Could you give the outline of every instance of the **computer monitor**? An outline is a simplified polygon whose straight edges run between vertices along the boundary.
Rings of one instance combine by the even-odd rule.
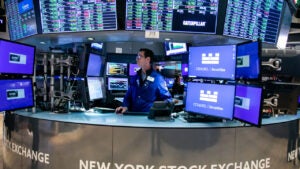
[[[186,53],[188,52],[187,48],[187,44],[186,43],[172,42],[165,42],[164,44],[165,50],[165,52],[166,56],[170,56],[175,55]]]
[[[208,78],[233,80],[235,79],[236,59],[236,46],[234,45],[225,45],[221,46],[210,46],[190,47],[189,50],[189,60],[188,75],[191,77],[195,77]]]
[[[181,66],[181,72],[182,76],[188,76],[188,63],[182,63]]]
[[[111,91],[127,91],[129,86],[128,83],[128,78],[116,77],[108,77],[108,90]]]
[[[187,85],[187,91],[185,105],[185,111],[191,113],[212,116],[227,119],[232,119],[233,117],[234,102],[235,94],[235,87],[234,85],[230,85],[210,84],[206,83],[188,82]]]
[[[34,99],[33,86],[32,79],[1,79],[0,82],[0,111],[5,111],[21,109],[25,108],[29,108],[34,106]]]
[[[129,66],[129,76],[132,76],[136,75],[138,70],[140,70],[140,66],[139,68],[138,64],[136,64],[130,63]]]
[[[174,75],[181,74],[181,62],[179,61],[159,61],[161,62],[156,62],[154,63],[155,67],[155,69],[159,72],[164,76],[166,77],[173,78],[176,76]]]
[[[6,0],[8,1],[4,1],[7,19],[7,24],[8,24],[10,40],[16,40],[24,38],[38,33],[37,24],[37,19],[35,11],[36,3],[34,3],[39,1],[27,0]]]
[[[260,126],[261,125],[262,99],[262,91],[263,91],[262,87],[257,86],[237,85],[236,86],[236,92],[234,110],[234,118],[239,120],[256,126]]]
[[[1,39],[0,40],[0,52],[1,50],[0,57],[0,62],[2,66],[0,66],[0,75],[3,74],[14,74],[29,75],[33,75],[34,70],[35,54],[35,46],[19,43],[12,41]]]
[[[259,79],[260,77],[261,58],[260,55],[261,54],[260,45],[258,41],[254,41],[256,42],[249,42],[237,45],[237,58],[236,78],[239,79]]]
[[[97,76],[101,76],[102,74],[102,69],[104,65],[104,60],[102,56],[98,54],[90,53],[88,57],[88,61],[87,66],[86,76],[92,76],[96,77]]]
[[[107,62],[106,65],[106,75],[108,76],[119,75],[123,76],[127,76],[128,72],[127,63],[123,63],[111,62]]]
[[[87,84],[89,97],[89,101],[93,101],[98,99],[102,99],[105,98],[105,88],[104,81],[103,77],[87,77],[86,80],[87,80]]]

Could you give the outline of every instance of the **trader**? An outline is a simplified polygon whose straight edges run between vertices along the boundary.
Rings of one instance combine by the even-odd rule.
[[[155,71],[152,66],[154,57],[153,51],[149,49],[145,48],[141,48],[138,53],[138,56],[136,57],[136,61],[140,69],[134,77],[130,81],[130,86],[125,96],[123,101],[122,106],[116,108],[116,113],[123,113],[127,111],[138,112],[149,112],[150,109],[155,101],[164,101],[172,103],[172,97],[170,93],[167,88],[166,83],[162,75]]]

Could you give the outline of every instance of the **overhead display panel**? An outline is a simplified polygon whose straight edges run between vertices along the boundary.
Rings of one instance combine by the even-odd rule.
[[[270,1],[260,0],[228,0],[226,15],[223,34],[224,35],[246,39],[256,40],[259,39],[263,42],[275,44],[277,42],[277,38],[279,33],[281,16],[282,11],[284,3],[284,0],[274,0]]]
[[[34,5],[32,0],[5,0],[5,5],[9,30],[10,39],[12,40],[16,40],[36,34],[37,34],[37,29],[36,18],[34,9]]]
[[[146,0],[148,1],[140,0],[127,0],[126,7],[126,30],[148,30],[169,31],[188,32],[192,32],[214,34],[216,33],[217,18],[218,8],[218,0],[184,0],[186,1],[178,0]]]
[[[116,0],[98,0],[96,1],[86,0],[40,0],[41,20],[42,28],[42,32],[45,33],[67,32],[86,31],[112,30],[117,30],[117,28]]]

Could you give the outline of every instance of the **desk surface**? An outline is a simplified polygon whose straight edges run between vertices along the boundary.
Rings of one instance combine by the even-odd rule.
[[[249,125],[236,120],[228,120],[221,122],[205,122],[189,123],[184,120],[181,116],[171,121],[157,121],[151,120],[145,115],[136,116],[132,115],[126,115],[111,113],[101,113],[88,111],[84,112],[76,112],[61,114],[50,112],[40,112],[34,113],[22,111],[18,111],[14,113],[22,116],[26,116],[32,118],[36,118],[46,120],[84,124],[96,125],[117,126],[135,127],[168,128],[206,128],[229,127],[234,127],[249,126]],[[282,115],[277,117],[273,117],[267,118],[262,120],[262,125],[266,125],[270,124],[281,123],[289,121],[296,120],[300,118],[300,112],[298,112],[297,115]]]

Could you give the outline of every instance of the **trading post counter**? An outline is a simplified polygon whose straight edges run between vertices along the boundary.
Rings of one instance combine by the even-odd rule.
[[[113,113],[95,113],[91,112],[59,114],[48,112],[31,113],[25,112],[16,112],[14,113],[5,113],[4,123],[4,148],[3,153],[4,169],[123,169],[267,169],[294,169],[299,168],[299,115],[288,115],[263,119],[261,128],[242,124],[244,123],[236,121],[188,123],[180,117],[170,121],[161,122],[150,120],[145,116],[118,115]]]

